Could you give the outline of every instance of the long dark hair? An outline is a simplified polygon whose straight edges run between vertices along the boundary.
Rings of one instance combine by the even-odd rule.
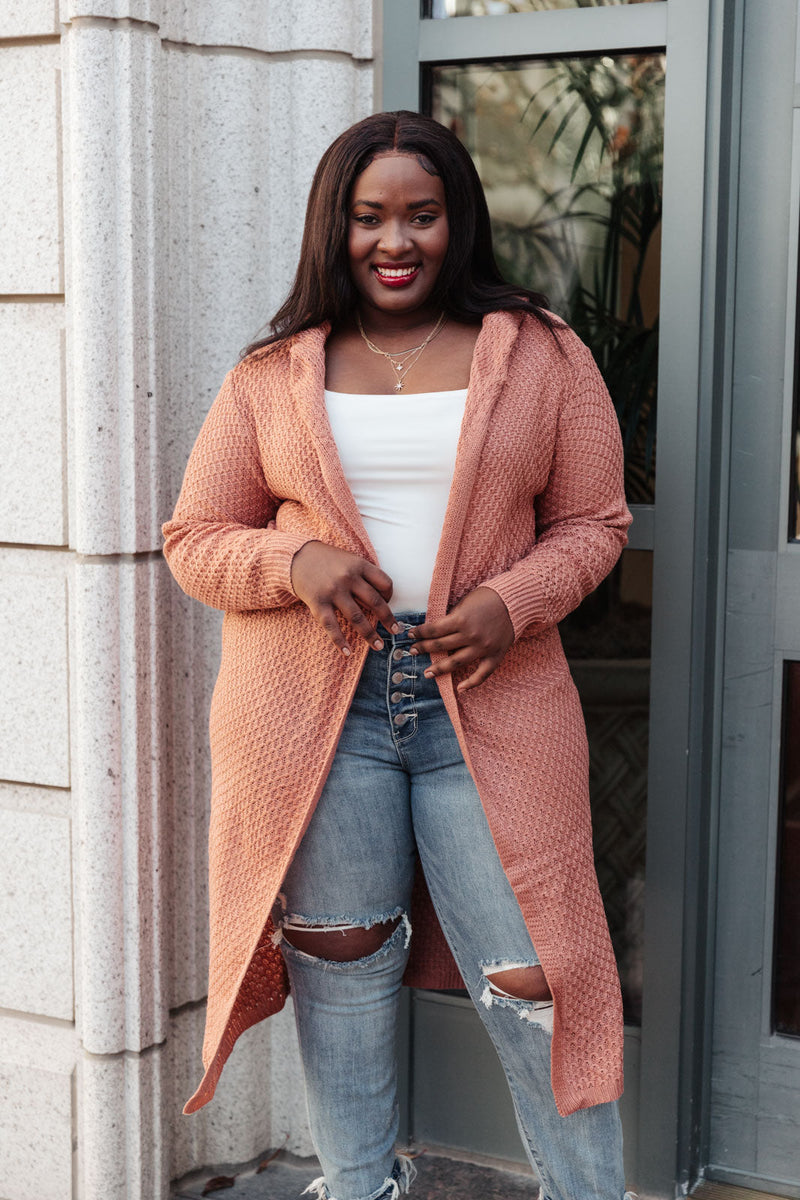
[[[375,157],[390,150],[415,155],[425,169],[441,178],[449,217],[449,245],[430,300],[454,318],[470,322],[497,308],[531,313],[553,332],[555,327],[544,296],[504,280],[494,258],[489,213],[479,177],[470,156],[458,138],[442,124],[418,113],[403,110],[373,114],[345,130],[323,154],[311,185],[298,268],[290,293],[268,326],[270,334],[246,347],[244,355],[328,320],[334,327],[346,321],[356,309],[358,294],[351,278],[347,251],[350,196],[355,181]]]

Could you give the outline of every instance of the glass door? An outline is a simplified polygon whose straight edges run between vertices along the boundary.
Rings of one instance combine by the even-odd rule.
[[[585,707],[591,752],[592,796],[599,877],[621,973],[626,1020],[631,1027],[640,1025],[641,1009],[652,565],[650,539],[641,527],[651,519],[656,485],[656,438],[665,54],[658,51],[439,65],[424,72],[424,106],[429,113],[459,134],[479,168],[492,217],[496,255],[505,277],[548,295],[550,308],[566,319],[593,351],[617,408],[626,451],[626,493],[641,522],[613,574],[561,626],[562,639]]]
[[[700,397],[703,201],[706,168],[703,114],[708,81],[708,7],[704,0],[651,0],[591,5],[570,0],[431,0],[421,15],[415,0],[384,4],[383,108],[421,108],[451,127],[470,149],[487,192],[499,262],[508,276],[549,295],[551,308],[565,316],[593,350],[617,408],[626,450],[626,486],[634,517],[628,548],[610,579],[562,626],[562,634],[584,705],[590,741],[597,866],[623,982],[626,1019],[626,1094],[623,1103],[628,1181],[654,1194],[673,1195],[679,1159],[690,1160],[679,1095],[682,1048],[681,1007],[694,1007],[696,980],[685,972],[686,894],[694,886],[687,874],[685,837],[698,818],[689,775],[702,747],[692,745],[692,627],[698,596],[694,557]],[[417,992],[412,1005],[411,1133],[422,1139],[503,1157],[522,1157],[501,1079],[466,1000]]]

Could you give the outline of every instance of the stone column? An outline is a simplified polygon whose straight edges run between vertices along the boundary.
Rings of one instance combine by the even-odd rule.
[[[0,144],[0,354],[4,363],[0,437],[4,482],[0,510],[0,607],[5,686],[0,692],[0,904],[0,1136],[4,1142],[2,1194],[12,1200],[134,1200],[166,1197],[170,1179],[204,1163],[244,1160],[287,1137],[294,1152],[310,1152],[290,1011],[248,1032],[230,1060],[213,1105],[187,1119],[179,1110],[199,1079],[206,973],[207,710],[218,656],[219,617],[181,595],[160,558],[160,526],[171,511],[191,444],[226,370],[280,302],[294,271],[309,180],[322,150],[343,127],[373,109],[372,0],[266,0],[256,5],[217,0],[62,0],[58,22],[48,0],[11,1],[0,18],[0,101],[9,115]]]

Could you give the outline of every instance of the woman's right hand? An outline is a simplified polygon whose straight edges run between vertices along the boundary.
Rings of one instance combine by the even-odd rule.
[[[344,655],[349,655],[350,651],[336,615],[337,611],[375,650],[383,649],[383,643],[358,604],[372,611],[385,628],[397,633],[400,629],[388,604],[393,588],[392,580],[381,569],[362,557],[318,541],[308,541],[294,556],[291,567],[291,584],[296,595],[309,609],[313,617]]]

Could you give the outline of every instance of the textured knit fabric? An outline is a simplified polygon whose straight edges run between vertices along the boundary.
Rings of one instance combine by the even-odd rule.
[[[630,517],[623,496],[621,443],[613,407],[590,353],[569,329],[560,331],[561,348],[532,317],[500,312],[485,317],[475,348],[454,476],[428,601],[428,617],[436,620],[477,585],[490,585],[506,604],[517,637],[500,666],[481,686],[456,696],[453,686],[469,669],[439,679],[440,690],[485,809],[504,869],[517,897],[554,998],[551,1080],[561,1114],[619,1097],[622,1085],[622,1014],[618,977],[594,870],[588,792],[588,751],[580,705],[555,626],[609,572],[624,545]],[[322,789],[368,648],[349,630],[350,658],[338,651],[291,590],[292,555],[312,538],[376,560],[342,470],[324,406],[326,326],[252,354],[229,373],[197,439],[173,519],[165,525],[165,553],[176,579],[188,594],[225,612],[222,659],[210,717],[213,780],[210,840],[210,969],[203,1080],[184,1110],[190,1113],[207,1103],[238,1035],[285,1004],[286,983],[281,956],[272,941],[271,907]],[[404,981],[416,987],[455,987],[461,983],[420,878],[412,915],[412,954]]]

